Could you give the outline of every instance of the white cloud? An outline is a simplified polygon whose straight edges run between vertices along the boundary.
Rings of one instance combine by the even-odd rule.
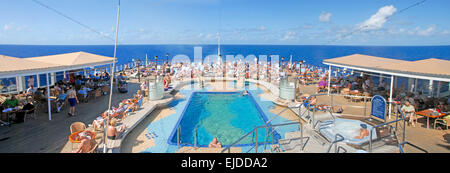
[[[12,28],[13,27],[9,24],[4,24],[3,29],[5,31],[11,30]]]
[[[320,16],[319,17],[319,21],[322,22],[330,22],[331,20],[331,16],[333,15],[329,12],[324,12],[326,11],[322,12]]]
[[[265,31],[266,29],[266,27],[265,26],[261,26],[257,29],[260,31]]]
[[[286,41],[286,40],[290,40],[294,39],[297,34],[297,33],[292,31],[288,31],[281,40]]]
[[[448,30],[444,30],[444,32],[443,30],[441,34],[445,35],[450,34],[450,31]]]
[[[387,22],[388,18],[394,15],[397,10],[393,5],[389,5],[391,6],[385,6],[379,9],[377,13],[373,15],[367,20],[360,24],[359,27],[360,28],[364,30],[374,30],[382,28],[385,23]]]
[[[422,36],[428,36],[433,34],[436,29],[436,25],[434,24],[430,26],[426,29],[424,30],[417,30],[417,35]]]

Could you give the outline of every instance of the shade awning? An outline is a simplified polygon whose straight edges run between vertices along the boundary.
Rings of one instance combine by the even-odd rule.
[[[415,61],[409,61],[393,59],[372,56],[359,54],[352,55],[324,60],[323,63],[329,65],[353,69],[369,72],[405,77],[422,79],[444,81],[450,82],[450,61],[441,59],[432,58],[423,60]]]
[[[75,53],[70,53],[53,55],[36,57],[26,58],[18,58],[0,55],[0,61],[3,63],[0,63],[0,78],[5,78],[21,76],[33,75],[56,72],[61,71],[67,71],[77,69],[87,68],[97,66],[111,64],[114,62],[114,58],[110,57],[93,54],[85,52],[73,52]]]
[[[75,53],[70,53],[53,55],[36,57],[26,58],[28,60],[46,63],[52,63],[67,67],[67,68],[88,67],[97,65],[101,65],[113,63],[114,58],[100,55],[93,54],[85,52],[73,52]]]
[[[29,73],[38,73],[42,71],[45,71],[62,69],[61,65],[54,64],[50,63],[40,62],[42,63],[37,63],[34,61],[27,60],[26,58],[19,58],[1,55],[0,56],[0,77],[3,78],[8,77],[12,77],[16,75],[24,73],[24,72]]]

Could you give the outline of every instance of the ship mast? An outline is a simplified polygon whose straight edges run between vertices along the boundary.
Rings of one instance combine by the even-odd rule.
[[[220,46],[220,37],[219,33],[217,33],[218,39],[218,63],[220,66],[222,59],[221,60]]]

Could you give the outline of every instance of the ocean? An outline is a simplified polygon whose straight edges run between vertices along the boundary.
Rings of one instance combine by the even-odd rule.
[[[322,63],[324,59],[340,57],[358,53],[361,54],[412,61],[430,58],[436,58],[450,60],[450,46],[327,46],[305,45],[221,45],[221,53],[224,60],[227,55],[241,55],[245,57],[249,55],[254,55],[258,57],[260,55],[279,55],[280,59],[285,56],[285,61],[289,61],[291,54],[294,61],[304,60],[307,64],[325,67]],[[122,64],[132,64],[131,62],[138,59],[145,63],[146,53],[149,61],[154,61],[154,57],[157,56],[159,60],[166,60],[166,53],[169,53],[169,60],[176,55],[185,55],[193,61],[194,55],[194,47],[201,47],[203,59],[209,55],[217,55],[217,45],[118,45],[117,54],[119,70],[123,69]],[[50,55],[82,51],[100,55],[113,57],[114,49],[114,45],[0,45],[0,55],[3,55],[21,58]],[[1,85],[15,84],[15,78],[10,79],[0,79]],[[46,85],[45,74],[39,76],[39,82],[41,86]],[[60,80],[64,78],[63,72],[58,72],[55,79]],[[24,80],[28,80],[28,75]],[[34,85],[37,86],[37,80]]]
[[[294,61],[305,60],[307,64],[319,66],[323,66],[322,60],[332,58],[354,54],[363,54],[375,56],[405,60],[418,60],[430,58],[436,58],[450,60],[450,46],[339,46],[293,45],[221,45],[221,53],[224,57],[227,55],[242,55],[245,57],[249,55],[278,55],[281,57],[285,56],[285,61],[289,61],[291,54]],[[118,45],[117,52],[118,64],[126,64],[138,59],[145,61],[146,53],[148,56],[148,60],[154,60],[154,56],[158,56],[159,60],[166,60],[166,53],[169,53],[169,59],[176,55],[186,55],[192,59],[194,56],[194,47],[202,47],[202,53],[203,57],[210,55],[217,55],[217,45]],[[107,56],[113,57],[114,49],[114,45],[0,45],[0,54],[15,57],[29,57],[49,55],[82,51]]]

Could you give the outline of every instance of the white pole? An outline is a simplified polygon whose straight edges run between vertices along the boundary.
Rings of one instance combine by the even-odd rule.
[[[51,120],[52,116],[51,115],[51,106],[50,95],[49,78],[48,73],[46,73],[47,89],[48,109],[49,120]]]
[[[328,95],[330,95],[331,80],[331,65],[329,66],[328,75]]]
[[[414,88],[414,92],[418,91],[417,90],[418,84],[418,79],[416,77],[414,85],[415,87]]]
[[[66,78],[66,71],[64,69],[63,74],[64,75],[63,80],[67,79]],[[65,80],[64,82],[66,82]]]
[[[39,74],[37,75],[36,76],[37,88],[41,87],[40,86],[40,75]],[[48,81],[47,82],[48,84]]]
[[[383,74],[380,73],[379,76],[379,82],[380,84],[383,79]]]
[[[433,98],[433,80],[430,80],[429,87],[429,93]]]
[[[148,61],[147,55],[146,53],[145,66],[146,67],[147,67]]]
[[[109,113],[111,108],[111,104],[113,89],[113,83],[115,74],[114,73],[115,63],[117,48],[118,32],[119,26],[120,8],[120,0],[119,0],[118,9],[117,19],[116,32],[115,45],[114,50],[114,54],[113,65],[112,70],[113,70],[111,74],[110,88],[108,108],[108,124],[110,119]],[[107,145],[106,140],[106,131],[104,131],[104,143],[103,152],[106,153],[106,149]],[[106,129],[107,123],[104,124],[104,125]]]
[[[19,90],[19,78],[21,77],[17,77],[15,78],[16,80],[16,88],[17,92],[20,92],[22,90]],[[21,85],[20,84],[20,86],[21,86]]]
[[[437,98],[441,97],[440,96],[440,89],[441,87],[440,82],[438,82],[437,87]]]
[[[390,90],[390,99],[389,99],[392,103],[393,99],[392,101],[393,89],[394,77],[395,76],[391,75],[391,79]],[[392,104],[389,104],[389,119],[391,119],[391,114],[392,110],[391,112]]]

